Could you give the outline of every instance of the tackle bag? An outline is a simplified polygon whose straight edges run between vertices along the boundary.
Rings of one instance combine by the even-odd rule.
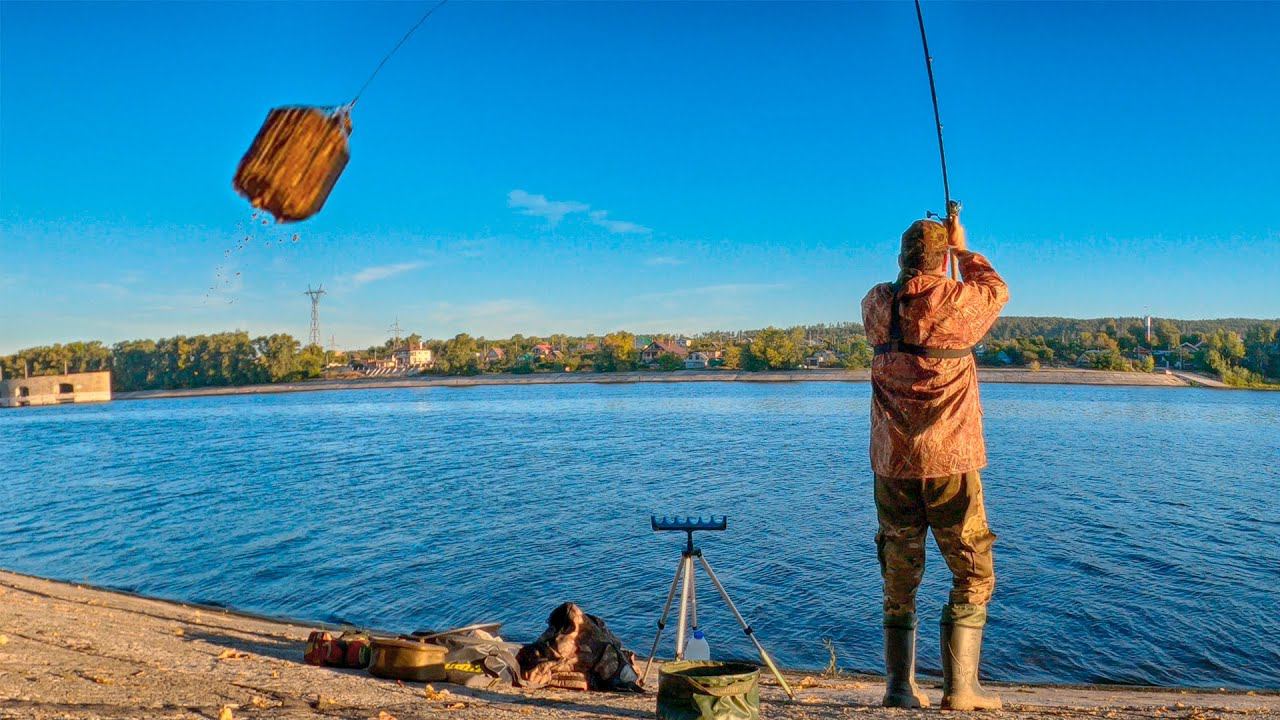
[[[678,661],[663,664],[660,670],[657,703],[657,719],[662,720],[760,720],[760,705],[758,681],[759,669],[746,663],[722,663],[707,661]]]
[[[451,683],[463,685],[467,687],[485,689],[497,687],[511,687],[520,685],[520,667],[515,655],[498,643],[459,643],[449,650],[445,658],[446,680]],[[453,644],[446,638],[441,641],[447,646]]]
[[[289,106],[272,109],[240,163],[233,180],[233,187],[256,208],[268,211],[280,222],[292,222],[309,218],[321,209],[349,159],[348,138],[352,129],[349,107],[327,108],[304,106]]]
[[[449,649],[444,664],[447,682],[474,688],[514,687],[520,685],[520,669],[515,654],[520,648],[519,644],[507,642],[489,630],[496,631],[500,626],[496,624],[481,624],[430,635],[432,641]]]

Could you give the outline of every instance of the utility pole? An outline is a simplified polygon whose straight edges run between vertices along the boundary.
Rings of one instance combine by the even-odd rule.
[[[310,297],[311,303],[311,317],[309,345],[321,346],[321,339],[319,325],[318,307],[321,295],[328,294],[323,289],[322,283],[317,289],[312,289],[308,285],[308,290],[304,293]]]

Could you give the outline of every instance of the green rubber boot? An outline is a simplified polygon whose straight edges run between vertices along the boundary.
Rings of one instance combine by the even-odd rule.
[[[885,707],[912,708],[921,708],[930,706],[928,698],[915,682],[915,646],[917,621],[914,612],[900,615],[884,614],[884,633],[886,680],[886,690],[882,702]]]
[[[943,694],[941,709],[968,711],[979,710],[999,710],[1003,704],[998,696],[983,689],[979,681],[979,672],[983,631],[986,620],[986,610],[984,606],[947,604],[944,608],[941,625],[941,657],[943,673]]]

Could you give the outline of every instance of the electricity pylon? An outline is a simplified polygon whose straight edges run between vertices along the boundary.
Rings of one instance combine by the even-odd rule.
[[[321,284],[318,288],[313,290],[308,285],[308,290],[304,293],[310,297],[311,303],[311,319],[309,345],[314,345],[318,346],[321,344],[319,322],[318,308],[320,297],[326,293]]]

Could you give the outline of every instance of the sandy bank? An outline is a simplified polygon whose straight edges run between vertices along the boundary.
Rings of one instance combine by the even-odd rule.
[[[400,720],[447,717],[504,720],[527,718],[648,718],[653,716],[654,695],[611,695],[554,690],[485,692],[438,684],[451,693],[446,699],[428,699],[421,684],[378,680],[361,671],[317,668],[299,662],[309,626],[50,581],[0,571],[0,704],[0,718],[47,720],[55,718],[217,718],[223,708],[230,708],[234,718],[378,718],[384,712]],[[1280,718],[1280,696],[1273,693],[1242,693],[1095,687],[1000,686],[1007,705],[1000,718]],[[834,720],[838,718],[905,718],[919,715],[876,707],[883,684],[871,677],[820,678],[797,675],[791,681],[803,687],[796,702],[789,701],[771,681],[763,681],[764,717],[803,720]],[[941,693],[932,684],[927,690],[936,705]],[[920,715],[939,716],[932,709]]]
[[[122,392],[116,393],[114,399],[123,400],[339,390],[429,387],[467,387],[493,385],[614,384],[691,382],[744,382],[767,383],[803,382],[869,382],[869,370],[813,370],[750,372],[710,370],[706,371],[581,373],[489,374],[459,377],[423,376],[404,378],[384,378],[325,380],[244,386]],[[1190,383],[1173,375],[1070,369],[1053,369],[1039,370],[981,368],[978,373],[982,382],[1003,383],[1070,384],[1127,386],[1187,387]]]

